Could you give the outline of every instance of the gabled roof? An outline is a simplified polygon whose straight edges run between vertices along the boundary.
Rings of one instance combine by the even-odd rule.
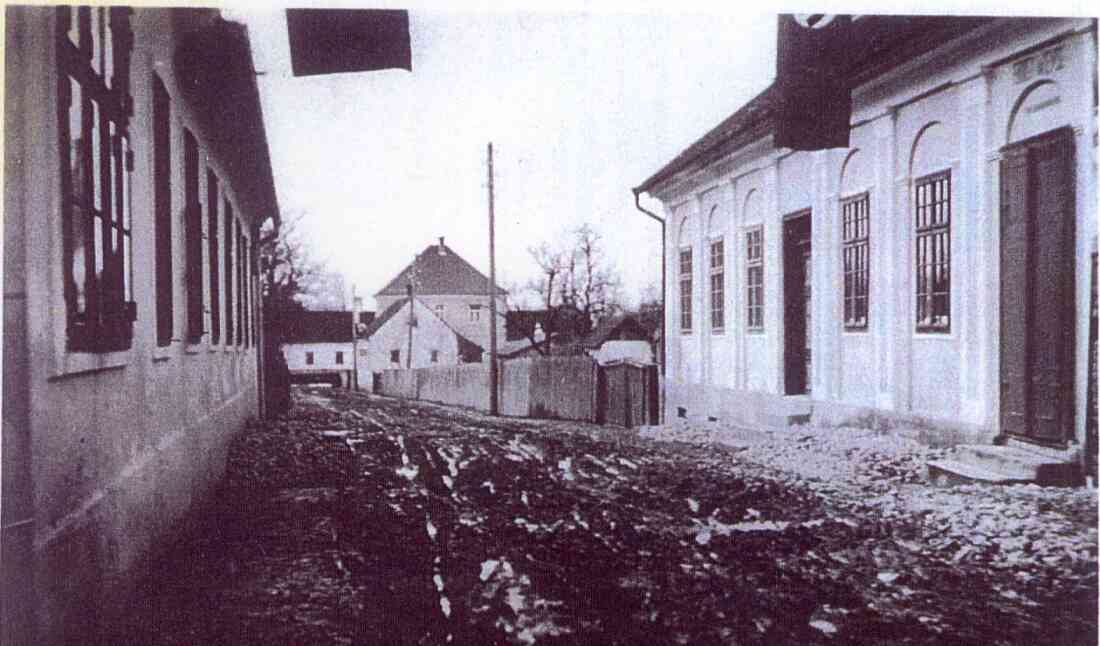
[[[430,245],[381,290],[374,295],[404,296],[415,264],[415,293],[422,295],[485,295],[487,290],[488,278],[444,244],[441,237],[439,245]],[[496,285],[496,294],[507,295],[506,291]]]
[[[591,348],[598,348],[609,340],[650,340],[647,331],[633,315],[619,315],[602,318],[591,333],[584,338],[584,346]]]
[[[361,338],[368,339],[399,313],[409,301],[407,297],[396,301],[376,316],[367,327]],[[471,341],[458,332],[439,316],[424,302],[417,299],[419,303],[427,309],[430,315],[436,318],[455,335],[458,340],[458,348],[461,356],[468,357],[475,354],[479,356],[485,351],[481,346]]]
[[[352,343],[352,331],[353,313],[345,311],[317,311],[302,310],[274,312],[271,317],[273,326],[281,335],[282,343]]]

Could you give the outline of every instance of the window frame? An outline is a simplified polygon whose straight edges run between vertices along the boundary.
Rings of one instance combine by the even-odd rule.
[[[745,312],[746,331],[753,332],[764,332],[765,326],[764,257],[764,228],[762,224],[744,228],[745,251],[745,287],[746,291]]]
[[[132,192],[134,157],[129,127],[133,112],[129,73],[133,44],[129,7],[60,6],[54,9],[57,83],[58,166],[60,170],[62,261],[61,281],[65,315],[65,350],[69,352],[101,354],[130,350],[137,313],[133,280],[133,221]],[[74,120],[79,123],[79,136],[73,137]]]
[[[679,247],[677,257],[679,296],[679,318],[681,334],[690,334],[693,327],[693,292],[694,286],[693,275],[694,267],[693,248],[689,245]]]
[[[315,365],[315,353],[312,351],[305,351],[305,361],[306,365]]]
[[[220,265],[220,217],[221,211],[219,204],[221,199],[220,190],[221,181],[216,173],[208,165],[207,170],[207,210],[208,252],[210,307],[210,344],[217,345],[221,340],[221,278],[219,273]]]
[[[399,348],[395,350],[390,350],[390,363],[395,363],[399,365],[401,361],[400,356],[401,352]]]
[[[711,329],[713,333],[721,333],[725,327],[725,257],[724,238],[720,236],[710,240],[708,244],[709,250],[708,258],[709,276],[709,308]],[[717,246],[719,255],[714,252]]]
[[[469,322],[481,322],[480,314],[483,307],[481,304],[469,304]]]
[[[336,365],[344,365],[344,355],[343,351],[335,351],[334,361]]]
[[[918,177],[913,183],[912,209],[913,223],[914,319],[915,331],[920,334],[951,334],[951,230],[953,189],[951,168]],[[933,187],[930,201],[924,201],[923,187]],[[946,196],[940,199],[937,187],[946,188]],[[928,240],[932,244],[921,244]],[[925,275],[926,269],[932,275]]]
[[[842,308],[844,331],[863,332],[869,330],[871,265],[870,246],[871,223],[870,218],[870,192],[864,192],[841,199],[840,205],[841,217]]]
[[[184,205],[185,269],[186,337],[188,344],[200,343],[204,334],[205,300],[203,261],[203,218],[200,183],[201,169],[201,152],[197,138],[189,128],[183,127],[184,147]]]

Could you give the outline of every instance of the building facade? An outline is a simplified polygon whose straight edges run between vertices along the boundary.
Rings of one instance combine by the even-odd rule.
[[[372,383],[373,375],[388,369],[403,369],[453,365],[482,361],[484,349],[467,339],[436,314],[436,310],[423,300],[413,299],[414,307],[410,308],[408,298],[392,303],[377,315],[366,329],[360,344],[361,351],[365,352],[365,361],[362,354],[359,364],[359,382],[363,388]]]
[[[486,350],[490,347],[490,299],[488,295],[488,278],[449,248],[440,237],[438,245],[429,245],[400,273],[375,295],[378,311],[383,312],[394,303],[408,297],[408,284],[413,284],[415,298],[421,301],[458,333]],[[503,343],[506,337],[505,313],[507,308],[507,292],[496,285],[497,343]]]
[[[3,644],[108,643],[124,619],[141,622],[140,606],[127,606],[136,581],[153,548],[222,475],[228,442],[245,421],[261,412],[258,348],[262,344],[254,245],[261,222],[278,215],[250,50],[244,26],[223,21],[214,10],[187,10],[7,6],[4,56],[6,61],[4,231],[3,470]]]
[[[854,22],[856,34],[883,37],[881,52],[854,70],[850,147],[804,153],[773,147],[775,89],[769,88],[640,186],[663,203],[666,220],[667,415],[775,425],[811,417],[826,423],[868,422],[925,426],[945,441],[970,442],[1018,438],[1073,460],[1085,439],[1091,280],[1097,247],[1096,24],[1090,19],[982,19],[965,29],[910,31],[912,40],[889,37],[911,17],[869,17]]]

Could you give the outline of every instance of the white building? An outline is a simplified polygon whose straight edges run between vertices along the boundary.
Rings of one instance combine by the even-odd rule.
[[[438,245],[429,245],[420,254],[380,291],[374,295],[380,314],[395,303],[406,299],[409,283],[413,284],[415,298],[421,301],[458,333],[486,350],[490,349],[490,303],[487,277],[443,243],[444,239],[440,236]],[[495,285],[498,344],[505,341],[505,314],[507,307],[507,292]]]
[[[411,309],[407,298],[392,303],[377,315],[367,327],[360,342],[359,383],[365,389],[372,383],[373,375],[385,370],[453,365],[482,361],[484,349],[467,339],[436,314],[435,310],[422,300],[414,299],[415,306]]]
[[[667,412],[672,416],[774,425],[810,417],[829,424],[862,421],[927,426],[943,440],[987,443],[998,437],[1071,461],[1085,443],[1091,279],[1097,246],[1096,24],[1090,19],[979,19],[964,24],[954,19],[870,16],[853,23],[857,35],[874,41],[874,51],[850,73],[854,85],[850,148],[798,153],[773,147],[775,93],[770,87],[638,187],[663,202],[666,221]]]
[[[6,7],[3,259],[4,267],[2,582],[3,596],[0,641],[5,644],[124,643],[128,640],[103,634],[104,628],[149,620],[132,601],[135,583],[153,548],[221,478],[228,444],[247,419],[262,413],[258,348],[262,343],[254,248],[260,224],[278,214],[254,71],[245,26],[223,21],[217,10],[10,6]]]
[[[353,313],[344,311],[307,311],[280,312],[271,316],[273,333],[278,336],[280,349],[286,360],[292,381],[299,383],[323,382],[346,388],[353,387],[356,364],[355,351],[356,345],[353,341]],[[359,361],[366,359],[366,343],[361,339],[357,346],[360,353]],[[359,313],[360,321],[365,323],[373,313]],[[361,387],[369,382],[360,382]]]

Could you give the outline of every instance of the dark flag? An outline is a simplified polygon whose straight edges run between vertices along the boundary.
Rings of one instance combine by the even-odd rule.
[[[293,75],[300,76],[392,69],[403,69],[411,71],[411,54],[408,12],[403,10],[287,9],[287,20]]]
[[[778,98],[775,146],[797,150],[816,150],[848,147],[851,112],[851,91],[847,75],[852,49],[850,16],[822,14],[780,14],[778,18],[777,41],[777,80]]]

